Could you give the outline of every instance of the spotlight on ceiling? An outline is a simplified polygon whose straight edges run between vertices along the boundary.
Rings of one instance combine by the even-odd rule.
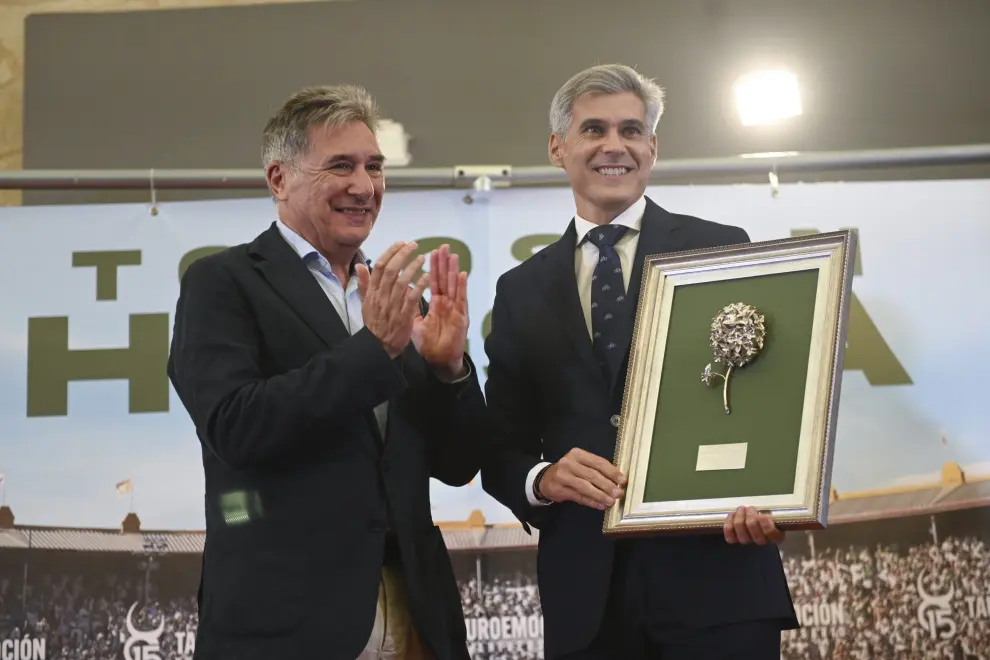
[[[741,123],[745,126],[766,125],[773,124],[785,119],[803,114],[797,78],[792,72],[781,69],[771,69],[752,72],[739,77],[734,86],[735,97]]]

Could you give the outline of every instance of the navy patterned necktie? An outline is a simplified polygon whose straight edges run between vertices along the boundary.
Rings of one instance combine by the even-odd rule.
[[[611,382],[620,367],[623,356],[621,337],[625,323],[627,304],[621,262],[614,245],[628,230],[627,226],[606,224],[599,226],[588,232],[586,239],[598,248],[598,261],[593,273],[591,285],[591,312],[593,349],[607,379]]]

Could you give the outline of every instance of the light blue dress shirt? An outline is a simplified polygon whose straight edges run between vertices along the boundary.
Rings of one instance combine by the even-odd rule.
[[[354,335],[364,327],[360,296],[358,289],[358,280],[356,276],[349,277],[346,287],[332,271],[329,261],[303,238],[278,219],[276,224],[283,237],[300,257],[335,308],[350,335]],[[360,249],[355,257],[355,264],[359,260],[370,267],[370,262]]]
[[[300,257],[335,309],[348,332],[352,336],[364,327],[360,293],[358,289],[358,279],[356,275],[349,277],[346,287],[332,271],[329,262],[308,242],[277,218],[276,226],[284,239]],[[374,411],[383,440],[386,434],[388,403],[383,401]],[[372,263],[359,248],[354,263],[363,262],[370,268]],[[469,378],[471,374],[470,367],[466,374],[454,382],[459,383]]]
[[[275,224],[285,240],[301,258],[336,310],[349,334],[353,336],[364,327],[360,296],[358,288],[358,279],[356,275],[349,277],[346,287],[332,271],[328,260],[303,238],[278,219]],[[386,436],[388,404],[386,401],[376,407],[374,411],[382,438]],[[370,267],[371,263],[359,248],[355,260],[356,264],[359,260]]]

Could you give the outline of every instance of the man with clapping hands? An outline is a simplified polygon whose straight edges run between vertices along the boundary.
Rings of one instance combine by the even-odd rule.
[[[278,220],[252,241],[197,260],[185,272],[177,305],[168,373],[200,439],[205,476],[206,539],[200,592],[196,658],[248,660],[252,658],[387,659],[468,659],[459,595],[442,535],[431,519],[429,478],[454,486],[467,484],[480,470],[479,429],[485,405],[473,363],[465,352],[467,325],[466,275],[446,245],[429,255],[429,273],[413,281],[427,261],[414,243],[395,243],[372,265],[361,249],[377,219],[385,188],[384,159],[375,137],[378,115],[374,100],[361,88],[343,85],[307,88],[291,96],[269,121],[264,132],[263,161]]]

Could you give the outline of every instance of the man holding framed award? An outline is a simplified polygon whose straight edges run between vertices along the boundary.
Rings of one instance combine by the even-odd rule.
[[[832,434],[842,336],[851,239],[846,233],[754,245],[743,229],[666,211],[644,195],[657,154],[655,128],[664,108],[663,90],[627,66],[606,65],[579,72],[558,91],[551,104],[550,160],[568,173],[577,212],[560,239],[499,278],[486,345],[489,362],[486,390],[495,448],[482,473],[483,489],[514,512],[525,528],[540,530],[538,568],[547,660],[779,658],[780,632],[798,626],[776,543],[784,528],[824,526],[831,448]]]

